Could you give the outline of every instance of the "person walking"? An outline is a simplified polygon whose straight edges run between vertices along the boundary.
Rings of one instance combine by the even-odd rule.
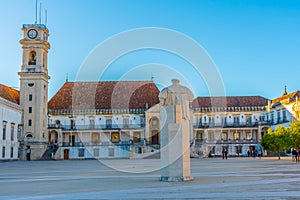
[[[225,157],[227,161],[227,155],[228,153],[226,149],[225,150]]]
[[[225,150],[223,148],[222,153],[222,159],[226,158],[225,157]]]
[[[292,148],[292,162],[296,161],[295,160],[295,150],[296,149]]]

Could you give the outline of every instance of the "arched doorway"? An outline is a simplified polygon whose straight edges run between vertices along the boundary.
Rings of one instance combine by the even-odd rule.
[[[58,133],[54,130],[52,130],[49,134],[49,143],[52,144],[59,142],[58,141]]]
[[[149,121],[149,125],[150,129],[149,132],[150,136],[149,140],[150,144],[159,144],[160,136],[159,127],[160,129],[159,119],[156,117],[152,117]]]

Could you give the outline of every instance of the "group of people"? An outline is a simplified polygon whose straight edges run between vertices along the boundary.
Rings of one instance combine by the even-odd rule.
[[[291,152],[292,154],[292,161],[295,162],[293,161],[298,162],[299,162],[300,153],[300,149],[298,150],[294,149],[293,148]]]
[[[262,149],[258,150],[257,149],[253,150],[250,151],[249,149],[247,152],[247,156],[249,157],[253,157],[253,158],[257,157],[261,158],[263,155]]]

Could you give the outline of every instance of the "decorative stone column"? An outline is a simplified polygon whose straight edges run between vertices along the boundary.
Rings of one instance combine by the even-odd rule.
[[[191,180],[190,163],[190,136],[191,132],[190,125],[190,114],[189,103],[194,97],[191,91],[187,88],[179,84],[179,80],[174,79],[172,80],[173,84],[172,85],[162,90],[163,91],[159,94],[160,102],[160,112],[161,134],[160,140],[161,146],[161,161],[162,167],[160,180],[169,182],[174,181],[178,182],[183,181]]]

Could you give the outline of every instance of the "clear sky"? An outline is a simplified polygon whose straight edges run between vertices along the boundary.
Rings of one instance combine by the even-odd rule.
[[[114,35],[131,29],[147,27],[157,27],[171,29],[184,34],[199,43],[208,53],[215,63],[224,83],[226,95],[258,95],[273,99],[281,95],[286,84],[288,92],[300,89],[300,0],[294,0],[188,0],[177,1],[173,0],[84,0],[39,0],[42,4],[42,23],[44,23],[44,8],[48,11],[47,26],[50,32],[49,71],[51,78],[49,88],[49,97],[52,97],[65,81],[68,72],[70,81],[75,80],[81,65],[95,47],[108,38]],[[1,64],[0,83],[13,87],[19,87],[19,79],[17,73],[20,69],[21,57],[21,49],[19,43],[22,24],[35,23],[35,0],[12,0],[6,1],[0,0],[0,20],[1,24],[0,39],[0,56]],[[120,71],[152,63],[156,63],[173,67],[182,74],[195,86],[194,90],[197,96],[209,96],[205,82],[192,76],[186,68],[186,63],[179,58],[169,53],[155,50],[144,50],[125,55],[112,64],[113,69],[104,77],[108,80],[119,80],[122,75]],[[153,76],[155,82],[160,70],[140,74],[136,79],[149,79]]]

